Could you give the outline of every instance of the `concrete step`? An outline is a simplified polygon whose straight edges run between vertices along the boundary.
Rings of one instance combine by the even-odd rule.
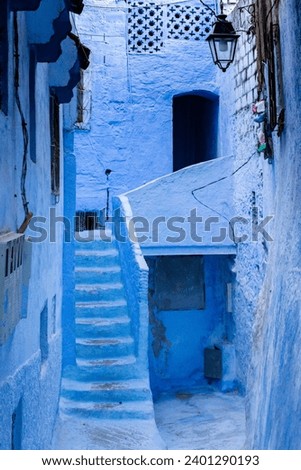
[[[97,267],[101,268],[118,265],[119,261],[119,254],[116,249],[98,250],[86,250],[83,249],[75,251],[75,267]]]
[[[77,358],[75,366],[68,366],[64,371],[64,379],[82,382],[106,382],[141,379],[141,371],[138,367],[136,357],[131,355],[120,358],[108,358],[101,361],[97,359],[90,361]]]
[[[82,284],[94,284],[99,282],[110,283],[121,282],[121,268],[117,265],[101,268],[97,267],[75,267],[75,279],[77,283]]]
[[[95,240],[101,239],[109,237],[114,237],[113,229],[112,231],[112,226],[110,227],[106,222],[106,226],[102,228],[100,228],[93,230],[86,230],[78,232],[75,232],[74,239],[76,240],[80,240],[84,239],[84,241]]]
[[[111,357],[113,358],[125,356],[134,353],[134,342],[132,336],[125,336],[127,337],[103,338],[78,338],[76,341],[76,353],[78,358],[95,359],[99,359],[107,357]]]
[[[137,364],[136,357],[132,355],[115,358],[91,359],[76,359],[77,367],[77,378],[84,381],[107,380],[115,380],[132,379],[137,378]]]
[[[115,240],[112,236],[108,236],[104,235],[103,238],[93,238],[93,236],[90,236],[86,238],[82,236],[81,238],[75,241],[75,249],[78,250],[109,250],[117,247],[116,241]]]
[[[149,419],[153,417],[153,405],[151,401],[113,402],[110,401],[106,402],[84,402],[69,400],[61,397],[60,408],[60,412],[64,414],[73,415],[78,415],[85,418],[90,419]]]
[[[125,299],[118,299],[120,300],[108,301],[101,301],[93,302],[89,301],[83,302],[76,302],[75,306],[76,310],[76,318],[82,318],[89,317],[87,318],[99,317],[104,318],[126,316],[128,315],[127,303]]]
[[[152,400],[152,396],[150,390],[148,381],[139,379],[134,380],[114,381],[104,381],[84,382],[76,380],[63,379],[62,384],[62,395],[64,398],[71,399],[75,401],[102,402],[102,401],[119,402],[129,401]]]
[[[123,284],[119,283],[98,283],[96,284],[77,284],[75,288],[75,300],[80,302],[81,301],[94,301],[103,300],[107,301],[124,299],[124,291]]]
[[[94,338],[111,337],[130,336],[130,320],[128,316],[118,316],[120,317],[104,318],[76,318],[75,322],[76,324],[76,336],[79,338]]]

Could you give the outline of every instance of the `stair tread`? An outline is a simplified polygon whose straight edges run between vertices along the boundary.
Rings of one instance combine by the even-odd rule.
[[[115,324],[125,324],[130,323],[130,318],[127,316],[118,316],[120,317],[104,318],[77,318],[75,319],[75,323],[79,325],[88,325],[103,326],[107,326]]]
[[[75,268],[75,272],[84,272],[101,273],[117,273],[121,272],[121,269],[119,265],[117,263],[115,266],[101,267],[88,267],[76,266]]]
[[[79,301],[75,303],[75,306],[79,308],[92,308],[107,307],[126,306],[127,304],[126,300],[123,298],[119,298],[121,299],[113,300],[103,300],[83,301]]]
[[[142,419],[147,419],[153,414],[153,406],[148,377],[138,374],[137,359],[133,349],[134,339],[131,335],[130,328],[131,320],[127,313],[127,302],[122,292],[124,288],[120,278],[119,252],[115,242],[109,242],[91,237],[91,240],[77,241],[75,253],[76,257],[75,270],[77,282],[75,286],[77,315],[75,320],[77,335],[75,340],[77,356],[75,365],[65,370],[65,376],[62,380],[62,392],[60,406],[62,413],[80,414],[88,418],[120,417],[129,417],[138,416]]]
[[[76,291],[86,291],[103,290],[107,290],[114,289],[119,290],[123,289],[123,284],[119,282],[112,283],[104,282],[102,283],[95,283],[91,284],[77,283],[75,287]]]
[[[78,367],[97,367],[110,366],[108,367],[117,366],[122,366],[126,365],[133,364],[136,362],[136,357],[132,355],[127,355],[129,356],[124,356],[115,358],[107,357],[109,358],[95,359],[76,359],[76,360]]]
[[[62,387],[64,390],[85,391],[93,391],[102,390],[106,391],[109,390],[116,391],[131,390],[136,389],[149,391],[149,385],[147,380],[140,379],[136,379],[115,381],[84,381],[68,379],[64,378],[62,381]]]
[[[76,340],[76,344],[79,345],[96,346],[109,345],[130,344],[134,342],[133,338],[130,336],[123,336],[125,337],[103,338],[77,338]]]
[[[118,251],[116,249],[98,250],[90,249],[92,250],[75,250],[75,255],[79,257],[88,257],[92,256],[99,257],[103,257],[116,256],[118,255]]]
[[[76,242],[83,243],[88,243],[94,241],[104,241],[103,238],[106,237],[112,237],[114,241],[114,236],[111,229],[107,228],[103,228],[105,229],[87,230],[83,230],[79,232],[75,232],[75,237]]]
[[[151,400],[130,401],[118,402],[111,401],[103,402],[92,402],[80,401],[63,398],[61,398],[61,408],[75,408],[83,410],[92,411],[111,409],[115,408],[116,409],[130,411],[153,411],[153,405]]]

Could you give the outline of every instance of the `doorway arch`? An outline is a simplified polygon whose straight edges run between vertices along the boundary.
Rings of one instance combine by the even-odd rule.
[[[189,92],[173,96],[173,172],[194,164],[207,161],[216,158],[217,148],[218,110],[218,96],[210,92]]]

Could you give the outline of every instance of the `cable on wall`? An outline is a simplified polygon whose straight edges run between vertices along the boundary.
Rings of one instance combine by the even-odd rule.
[[[215,11],[207,4],[202,0],[199,0],[202,5],[207,9],[217,18],[217,15]]]
[[[231,174],[224,176],[205,185],[194,189],[190,192],[195,200],[204,207],[214,212],[218,215],[224,218],[229,224],[229,225],[231,232],[231,238],[237,246],[237,242],[235,242],[234,227],[232,221],[228,219],[225,215],[221,213],[209,206],[204,203],[199,199],[196,197],[195,192],[200,191],[210,186],[218,183],[224,180],[228,179],[232,177],[248,164],[253,157],[257,154],[257,151],[254,151],[244,163],[234,170]]]
[[[269,10],[266,16],[265,21],[267,24],[267,21],[270,15],[275,7],[278,6],[279,0],[274,0],[274,1]]]
[[[19,40],[18,25],[17,12],[14,12],[13,18],[14,30],[14,87],[16,104],[18,109],[21,120],[22,133],[23,139],[23,155],[22,164],[21,181],[20,185],[22,202],[25,215],[24,221],[18,230],[18,233],[24,233],[33,215],[28,208],[28,204],[26,192],[27,161],[29,144],[29,136],[26,119],[22,108],[19,91],[19,81],[20,75],[19,70],[20,66],[19,55]]]

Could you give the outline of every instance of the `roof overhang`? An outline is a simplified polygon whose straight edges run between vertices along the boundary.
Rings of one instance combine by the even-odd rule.
[[[71,32],[66,39],[62,43],[62,54],[56,63],[50,64],[49,69],[49,79],[51,90],[56,96],[59,103],[69,103],[73,96],[73,90],[80,80],[80,69],[86,70],[89,65],[89,60],[90,50],[80,42],[79,38]]]

